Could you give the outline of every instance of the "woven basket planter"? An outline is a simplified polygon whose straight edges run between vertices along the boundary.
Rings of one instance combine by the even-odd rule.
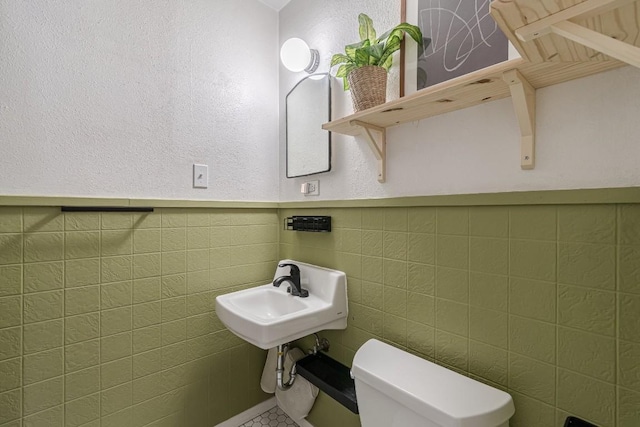
[[[387,71],[383,67],[377,66],[366,66],[357,68],[350,72],[347,77],[350,87],[353,105],[356,112],[377,106],[386,102]]]

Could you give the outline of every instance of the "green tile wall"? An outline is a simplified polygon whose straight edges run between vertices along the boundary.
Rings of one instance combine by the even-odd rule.
[[[212,426],[268,398],[258,385],[266,353],[240,340],[223,328],[213,311],[215,295],[271,281],[278,254],[278,221],[276,209],[237,210],[221,209],[159,209],[149,215],[104,213],[60,213],[59,208],[0,207],[0,427],[74,426]]]
[[[350,304],[348,329],[323,333],[332,341],[331,355],[349,365],[356,350],[369,338],[381,339],[422,357],[511,393],[517,409],[511,425],[517,427],[559,427],[570,413],[605,427],[636,427],[640,425],[640,205],[609,205],[465,207],[304,209],[304,214],[332,215],[334,230],[329,234],[280,231],[280,256],[343,270],[347,273]],[[359,419],[323,395],[308,418],[316,427],[359,426]],[[282,209],[280,218],[301,213],[300,209]]]

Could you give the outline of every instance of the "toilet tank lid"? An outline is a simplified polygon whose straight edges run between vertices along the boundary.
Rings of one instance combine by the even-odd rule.
[[[509,419],[515,411],[511,396],[507,393],[469,378],[374,339],[370,339],[358,350],[353,360],[352,374],[356,380],[365,383],[424,417],[444,427],[494,427],[500,425]]]

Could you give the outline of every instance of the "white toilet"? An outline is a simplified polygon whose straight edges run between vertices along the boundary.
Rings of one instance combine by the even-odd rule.
[[[509,419],[515,411],[511,396],[504,392],[454,372],[374,339],[370,339],[358,350],[353,361],[352,374],[355,380],[356,394],[362,427],[507,427]]]

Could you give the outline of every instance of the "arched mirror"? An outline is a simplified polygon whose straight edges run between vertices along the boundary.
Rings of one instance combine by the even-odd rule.
[[[286,98],[286,178],[292,178],[326,172],[331,169],[331,133],[322,129],[322,124],[330,121],[331,113],[331,79],[328,73],[322,73],[309,76],[301,80],[289,93]]]

